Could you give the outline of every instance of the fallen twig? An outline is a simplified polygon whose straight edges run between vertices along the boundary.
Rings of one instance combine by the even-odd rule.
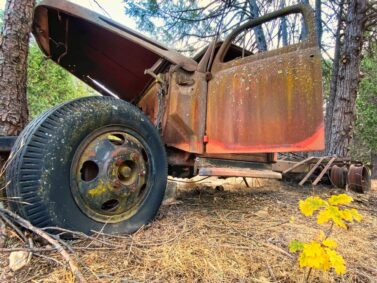
[[[285,255],[293,260],[294,258],[293,256],[283,249],[277,246],[270,243],[260,242],[263,246],[267,247],[280,253]]]
[[[265,262],[267,266],[270,277],[272,277],[272,278],[274,282],[278,281],[276,279],[276,277],[271,267],[267,261],[265,259]]]
[[[34,226],[28,221],[22,218],[16,214],[4,208],[0,208],[0,214],[4,220],[9,216],[16,222],[23,227],[31,231],[42,238],[49,242],[61,255],[68,264],[74,276],[77,278],[78,282],[87,282],[86,280],[80,271],[76,263],[69,254],[64,248],[61,243],[46,232],[41,229]]]
[[[16,247],[14,248],[0,248],[0,254],[1,252],[5,253],[17,251],[37,252],[54,252],[58,250],[55,248],[34,248],[20,247]]]
[[[18,236],[20,240],[27,244],[28,244],[28,241],[26,237],[18,227],[8,218],[4,215],[0,214],[0,219],[4,219],[3,220],[10,228],[16,232],[17,238]]]
[[[116,238],[125,239],[130,241],[130,245],[140,247],[151,247],[160,246],[173,242],[178,238],[184,233],[187,232],[189,232],[194,229],[189,229],[187,230],[183,229],[179,234],[172,238],[165,241],[144,242],[138,242],[133,239],[135,238],[131,236],[125,237],[98,232],[94,231],[93,232],[106,237],[111,238]],[[101,242],[103,241],[98,241]],[[110,244],[113,245],[115,244]]]
[[[34,253],[35,256],[40,257],[48,261],[50,261],[56,263],[56,264],[64,267],[65,265],[61,262],[53,258],[42,254],[36,253]]]
[[[6,235],[6,226],[3,220],[0,217],[0,248],[3,248],[5,243]]]
[[[57,227],[46,227],[41,229],[41,230],[45,231],[47,230],[63,232],[62,234],[64,234],[64,233],[73,235],[83,239],[90,240],[93,242],[91,243],[95,242],[108,246],[116,248],[125,248],[128,246],[124,245],[120,245],[116,244],[103,240],[99,239],[96,237],[90,236],[85,234],[81,232],[73,231],[68,229]]]

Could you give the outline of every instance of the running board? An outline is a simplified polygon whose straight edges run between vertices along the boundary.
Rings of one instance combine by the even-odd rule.
[[[200,157],[195,159],[195,166],[194,170],[198,173],[199,176],[207,176],[230,177],[267,178],[272,179],[282,179],[282,174],[278,172],[272,171],[272,164],[270,163],[250,162],[246,161],[226,160],[222,159],[206,158]]]
[[[200,168],[199,171],[199,176],[212,176],[235,177],[240,177],[259,178],[278,179],[282,179],[282,174],[280,173],[269,170],[259,170],[244,168],[232,168],[222,167],[224,168],[218,167],[208,167],[206,168]]]
[[[282,174],[271,170],[258,170],[246,168],[242,168],[216,167],[205,167],[199,169],[199,176],[211,176],[234,177],[240,177],[259,178],[278,179],[282,179]]]

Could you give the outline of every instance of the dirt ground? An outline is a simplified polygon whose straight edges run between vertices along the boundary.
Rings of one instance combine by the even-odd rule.
[[[232,178],[224,181],[208,179],[199,184],[178,183],[178,201],[162,207],[156,220],[131,236],[110,236],[96,233],[96,240],[82,239],[70,243],[75,251],[82,272],[89,282],[304,282],[308,270],[300,270],[293,256],[289,254],[287,245],[293,239],[307,241],[317,235],[319,226],[299,213],[298,201],[312,195],[324,197],[345,191],[321,187],[300,187],[279,182],[265,182],[258,180],[249,181],[253,188],[247,188],[241,179]],[[339,243],[338,252],[343,255],[347,263],[347,273],[340,277],[333,273],[312,272],[309,282],[377,282],[377,191],[372,191],[367,194],[359,195],[348,192],[355,200],[353,204],[364,217],[361,223],[353,224],[348,231],[336,229],[333,236]],[[74,282],[72,275],[58,253],[49,251],[34,254],[29,265],[12,275],[7,269],[9,253],[0,253],[0,266],[3,270],[4,279],[13,282]],[[7,240],[7,248],[19,245],[15,236]]]

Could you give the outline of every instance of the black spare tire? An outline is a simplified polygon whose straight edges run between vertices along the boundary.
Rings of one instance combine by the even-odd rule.
[[[12,209],[38,227],[55,226],[88,234],[102,229],[105,233],[132,233],[152,220],[157,213],[164,195],[167,179],[167,163],[165,150],[157,131],[147,117],[136,107],[122,100],[106,97],[86,97],[65,103],[42,114],[28,125],[18,138],[12,152],[9,164],[6,170],[7,186],[6,192]]]

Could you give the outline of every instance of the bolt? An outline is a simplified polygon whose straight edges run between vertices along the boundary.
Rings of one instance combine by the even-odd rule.
[[[139,159],[139,155],[136,153],[132,153],[131,155],[131,159],[134,161],[138,161]]]
[[[119,173],[122,177],[126,179],[130,177],[131,176],[131,172],[132,170],[129,166],[125,165],[122,165],[119,169]]]
[[[129,187],[128,188],[131,193],[135,193],[137,190],[137,189],[134,185]]]
[[[117,158],[115,162],[115,163],[117,166],[121,166],[124,161],[123,158]]]

